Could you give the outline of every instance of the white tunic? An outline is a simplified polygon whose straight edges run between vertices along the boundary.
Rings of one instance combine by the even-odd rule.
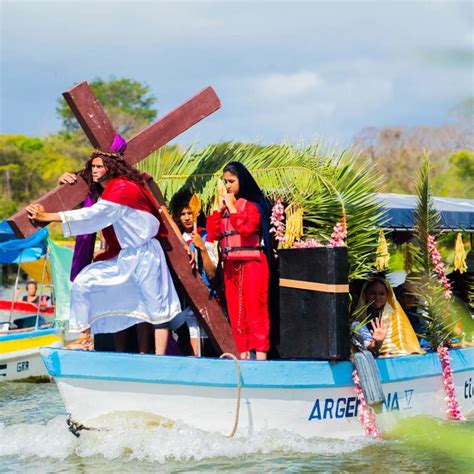
[[[152,214],[105,200],[100,200],[91,207],[59,213],[65,237],[92,233],[112,225],[122,250],[117,257],[108,260],[91,263],[78,274],[72,285],[70,327],[70,331],[83,331],[90,327],[93,333],[114,333],[141,322],[156,324],[168,322],[181,311],[180,303],[166,261],[161,245],[155,237],[159,229],[159,220]]]

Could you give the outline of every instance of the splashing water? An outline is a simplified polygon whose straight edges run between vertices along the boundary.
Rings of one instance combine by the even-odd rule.
[[[267,430],[248,437],[229,438],[220,434],[206,433],[180,423],[165,422],[157,417],[139,413],[113,414],[101,419],[104,429],[85,431],[77,438],[68,430],[63,405],[54,384],[36,384],[7,383],[0,385],[0,400],[4,403],[0,411],[0,471],[43,472],[85,471],[114,472],[160,471],[167,472],[232,470],[237,472],[260,471],[352,471],[379,472],[382,465],[387,472],[432,470],[435,465],[441,471],[471,472],[473,460],[463,447],[459,448],[459,437],[472,440],[474,425],[470,422],[459,426],[449,422],[440,422],[424,418],[416,419],[413,426],[402,425],[388,435],[388,441],[379,442],[366,438],[355,438],[347,441],[326,439],[307,439],[284,430]],[[446,442],[449,438],[458,449],[451,448]],[[444,448],[439,450],[435,441]]]
[[[220,457],[239,459],[252,455],[269,454],[274,452],[325,455],[349,453],[360,449],[369,444],[369,440],[362,438],[343,443],[337,440],[309,440],[285,431],[268,430],[246,438],[229,438],[219,434],[203,432],[180,423],[176,423],[170,426],[144,414],[121,415],[113,414],[102,420],[105,427],[108,423],[108,428],[90,431],[82,431],[80,437],[76,438],[67,428],[65,416],[56,417],[44,424],[34,423],[30,424],[26,423],[10,426],[0,425],[0,456],[36,457],[63,460],[74,455],[84,458],[95,456],[101,456],[107,459],[123,458],[129,460],[153,461],[162,464],[170,460],[174,460],[183,462],[192,460],[197,461]]]

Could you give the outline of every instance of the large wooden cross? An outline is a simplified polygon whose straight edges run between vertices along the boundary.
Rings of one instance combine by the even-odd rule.
[[[188,256],[183,244],[181,235],[170,215],[167,211],[159,187],[149,178],[148,185],[158,202],[162,206],[163,224],[166,229],[166,237],[160,240],[167,256],[169,265],[180,292],[185,295],[204,327],[212,343],[218,351],[238,354],[230,327],[220,306],[215,299],[208,299],[209,291],[200,277],[191,272]],[[123,156],[131,164],[137,163],[204,118],[220,108],[220,101],[212,88],[208,87],[130,139]],[[86,82],[81,82],[63,95],[90,141],[93,147],[108,151],[116,133],[102,106]],[[88,192],[88,186],[80,176],[74,186],[66,185],[59,186],[33,202],[42,204],[48,212],[55,212],[69,210],[83,202]],[[24,208],[7,220],[17,236],[27,237],[46,224],[31,222]]]

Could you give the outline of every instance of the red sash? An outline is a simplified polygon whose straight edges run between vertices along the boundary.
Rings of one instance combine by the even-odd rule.
[[[109,180],[102,194],[102,199],[122,205],[130,207],[134,209],[147,212],[155,216],[160,221],[160,228],[157,237],[162,237],[167,235],[166,229],[164,228],[159,206],[152,194],[141,184],[122,177]],[[121,248],[114,231],[113,226],[102,229],[102,234],[108,245],[108,250],[104,253],[98,255],[95,261],[105,260],[114,257],[120,252]]]

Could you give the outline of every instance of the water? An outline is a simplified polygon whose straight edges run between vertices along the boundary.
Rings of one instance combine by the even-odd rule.
[[[231,439],[221,435],[205,433],[181,424],[170,427],[161,425],[153,418],[110,419],[110,431],[84,431],[78,439],[67,430],[64,407],[55,383],[38,384],[16,383],[0,383],[0,472],[36,473],[41,472],[166,472],[173,473],[195,471],[267,472],[382,472],[474,472],[474,421],[460,424],[441,422],[428,418],[419,418],[399,427],[384,441],[378,442],[364,438],[357,438],[347,441],[320,439],[305,439],[288,432],[271,430],[246,438]]]

